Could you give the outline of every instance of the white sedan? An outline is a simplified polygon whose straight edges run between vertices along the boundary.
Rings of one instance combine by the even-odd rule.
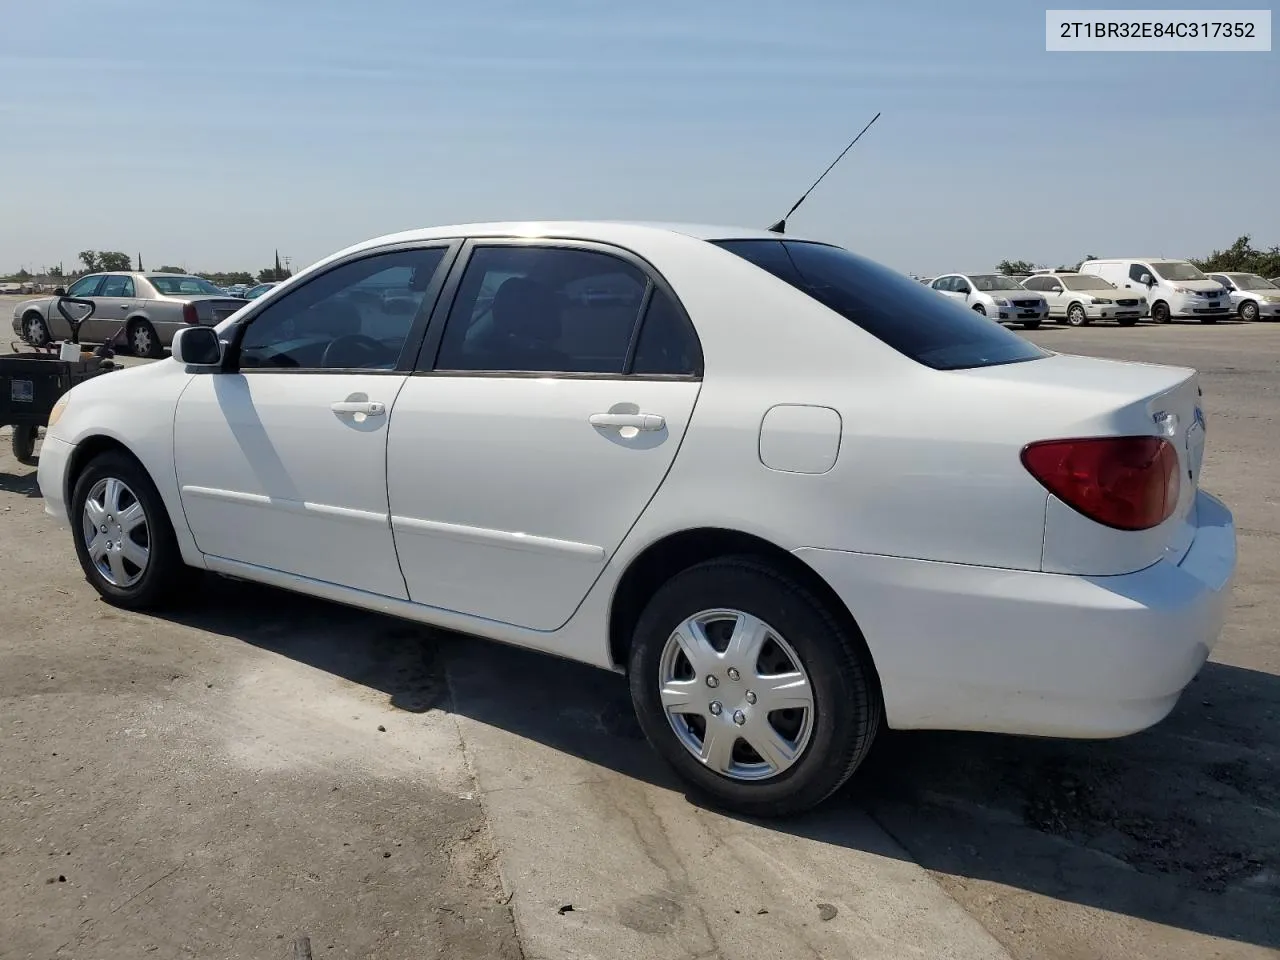
[[[89,380],[63,396],[51,418],[37,477],[50,515],[68,524],[87,579],[108,602],[139,610],[181,598],[192,571],[211,571],[555,654],[628,675],[637,715],[652,744],[697,791],[726,808],[764,816],[804,810],[832,794],[861,763],[881,727],[977,730],[1085,738],[1122,736],[1161,721],[1205,660],[1219,633],[1235,566],[1235,533],[1229,509],[1199,488],[1205,424],[1194,370],[1052,354],[916,282],[838,247],[752,230],[570,222],[456,226],[401,233],[346,249],[282,284],[217,327],[191,327],[176,336],[171,359]]]

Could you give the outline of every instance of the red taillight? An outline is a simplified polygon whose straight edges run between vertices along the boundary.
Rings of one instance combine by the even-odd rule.
[[[199,319],[195,305],[191,303],[184,304],[182,314],[184,323],[193,325],[199,323]]]
[[[1157,526],[1172,515],[1179,497],[1181,472],[1176,449],[1167,439],[1151,436],[1050,440],[1028,444],[1022,451],[1022,462],[1031,474],[1060,500],[1087,517],[1107,526],[1124,530],[1143,530]]]

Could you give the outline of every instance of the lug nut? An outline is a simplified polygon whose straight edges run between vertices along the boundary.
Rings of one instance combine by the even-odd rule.
[[[100,532],[104,534],[108,532],[108,528],[104,523],[100,528]]]
[[[757,702],[757,698],[756,694],[752,691],[747,691],[745,698],[748,704],[753,704],[753,705]]]
[[[712,701],[709,705],[709,711],[714,716],[719,716],[722,712],[722,704],[718,701]]]
[[[746,717],[744,712],[740,710],[735,710],[733,714],[733,722],[738,726],[744,725],[746,721]]]
[[[713,675],[708,675],[706,678],[706,685],[710,688],[716,688],[718,685],[718,679]]]
[[[740,677],[739,671],[735,668],[730,668],[727,672],[729,677],[733,681],[738,681]]]

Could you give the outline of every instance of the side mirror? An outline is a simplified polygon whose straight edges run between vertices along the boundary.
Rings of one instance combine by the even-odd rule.
[[[221,365],[223,350],[222,343],[216,331],[210,326],[194,326],[181,329],[175,333],[172,341],[171,352],[174,359],[185,365],[208,367],[215,367]]]
[[[55,296],[63,296],[67,293],[65,287],[61,286],[56,286],[53,292]]]
[[[1143,273],[1140,278],[1140,282],[1149,287],[1154,284],[1154,280],[1150,273]]]

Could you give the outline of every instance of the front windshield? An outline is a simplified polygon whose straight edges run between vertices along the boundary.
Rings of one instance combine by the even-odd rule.
[[[1198,268],[1187,262],[1157,263],[1154,268],[1161,278],[1170,281],[1206,280],[1207,278]]]
[[[1258,275],[1252,274],[1231,274],[1229,276],[1236,284],[1239,289],[1246,290],[1275,290],[1280,289],[1277,285],[1266,279]]]
[[[998,275],[972,275],[970,278],[977,289],[984,292],[1000,290],[1009,290],[1016,291],[1025,289],[1012,277]]]
[[[1118,289],[1115,285],[1108,281],[1099,277],[1087,276],[1059,277],[1066,289],[1077,290],[1113,290]]]
[[[190,276],[171,276],[152,276],[148,278],[151,284],[161,293],[167,295],[222,295],[223,291],[203,278]]]

